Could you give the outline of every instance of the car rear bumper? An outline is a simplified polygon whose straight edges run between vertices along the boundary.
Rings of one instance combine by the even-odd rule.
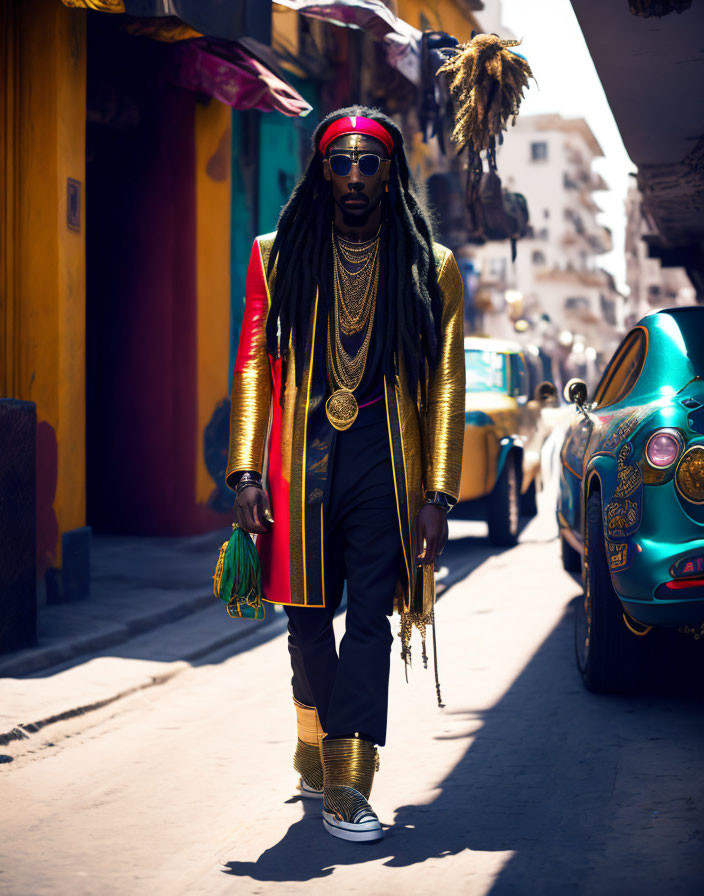
[[[671,589],[666,586],[670,581],[686,582],[688,577],[680,573],[689,560],[704,556],[704,538],[678,544],[635,537],[632,541],[635,549],[629,569],[612,573],[613,585],[624,607],[633,618],[646,625],[665,626],[695,625],[704,622],[704,584],[680,589]],[[692,575],[688,578],[701,581],[702,573],[697,574],[697,565],[692,563]],[[673,575],[673,568],[677,565],[678,575]]]
[[[621,600],[622,605],[631,617],[642,624],[657,627],[677,627],[686,625],[697,626],[704,622],[704,596],[701,600],[675,601],[647,601]]]

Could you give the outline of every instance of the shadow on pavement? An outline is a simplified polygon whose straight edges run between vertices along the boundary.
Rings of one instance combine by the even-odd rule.
[[[162,662],[186,660],[194,667],[208,661],[208,656],[216,650],[223,660],[274,637],[282,631],[282,614],[268,604],[265,623],[229,619],[223,603],[212,596],[212,578],[220,544],[230,536],[228,528],[202,535],[179,538],[116,536],[95,536],[92,559],[92,598],[74,603],[42,606],[39,615],[39,646],[0,656],[0,678],[42,678],[82,664],[93,655]],[[450,540],[440,563],[448,577],[441,584],[440,592],[461,579],[497,551],[482,535]],[[221,650],[223,642],[232,645],[229,652]]]
[[[263,881],[288,882],[313,880],[331,875],[335,867],[382,860],[387,867],[414,866],[467,851],[511,853],[490,889],[491,894],[564,894],[570,891],[601,896],[658,893],[699,894],[704,861],[704,825],[700,811],[704,800],[704,727],[701,722],[702,698],[681,696],[682,681],[672,680],[669,692],[657,697],[599,697],[585,691],[574,666],[572,642],[572,610],[571,606],[500,701],[482,715],[468,707],[456,714],[475,726],[478,718],[484,723],[477,733],[467,733],[468,751],[439,785],[438,797],[424,805],[401,805],[383,842],[366,846],[347,844],[325,835],[320,820],[320,803],[304,805],[304,816],[254,862],[229,861],[222,873]]]

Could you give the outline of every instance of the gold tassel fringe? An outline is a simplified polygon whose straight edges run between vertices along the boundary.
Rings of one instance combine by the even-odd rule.
[[[428,659],[426,643],[428,625],[432,628],[435,682],[438,707],[442,709],[446,706],[442,701],[438,667],[435,616],[434,612],[426,614],[407,612],[400,612],[400,624],[399,637],[401,644],[401,657],[407,669],[411,662],[412,655],[411,648],[412,633],[414,628],[418,629],[421,637],[423,666],[427,669]]]

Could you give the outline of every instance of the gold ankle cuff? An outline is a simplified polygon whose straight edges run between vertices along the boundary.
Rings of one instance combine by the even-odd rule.
[[[299,737],[293,760],[293,767],[310,787],[318,790],[322,790],[324,781],[323,770],[318,747],[304,742]]]
[[[305,705],[294,699],[297,721],[298,738],[304,743],[314,745],[320,750],[322,745],[324,734],[316,708]]]
[[[298,737],[293,762],[294,769],[298,772],[310,787],[320,790],[323,786],[322,745],[324,735],[316,708],[304,705],[294,699],[294,703],[296,710]]]
[[[350,788],[358,792],[367,800],[370,796],[375,772],[378,767],[378,756],[374,743],[358,738],[337,738],[332,740],[324,739],[323,744],[323,756],[324,778],[326,791],[330,788]]]

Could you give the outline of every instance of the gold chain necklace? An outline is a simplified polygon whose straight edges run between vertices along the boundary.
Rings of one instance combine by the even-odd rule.
[[[344,288],[346,280],[338,274],[338,261],[342,267],[337,251],[335,236],[333,231],[334,272],[333,285],[333,314],[328,318],[327,341],[327,367],[328,379],[332,393],[326,403],[326,413],[332,426],[341,431],[348,429],[358,416],[358,406],[354,393],[362,381],[366,367],[376,307],[379,273],[379,233],[364,250],[372,255],[372,265],[359,293],[354,295],[352,303],[345,302]],[[359,332],[366,329],[361,346],[354,355],[350,355],[344,347],[341,334],[348,335]]]
[[[373,303],[372,298],[377,293],[379,273],[379,267],[376,263],[366,281],[361,288],[354,289],[355,284],[349,284],[347,280],[338,270],[334,270],[334,284],[336,293],[339,298],[340,307],[339,311],[341,331],[347,336],[354,335],[362,331],[368,322]]]
[[[370,252],[379,241],[381,228],[380,227],[375,236],[369,240],[359,243],[354,243],[339,236],[335,236],[333,226],[333,233],[339,251],[346,260],[357,264],[362,256],[369,256]]]
[[[333,227],[332,239],[333,247],[333,271],[335,288],[341,304],[340,321],[342,332],[347,336],[355,335],[363,330],[367,323],[371,307],[371,296],[375,294],[378,286],[379,264],[379,233],[371,240],[359,246],[352,244],[345,245],[336,238]],[[356,266],[356,270],[350,270],[345,266],[343,259]]]

